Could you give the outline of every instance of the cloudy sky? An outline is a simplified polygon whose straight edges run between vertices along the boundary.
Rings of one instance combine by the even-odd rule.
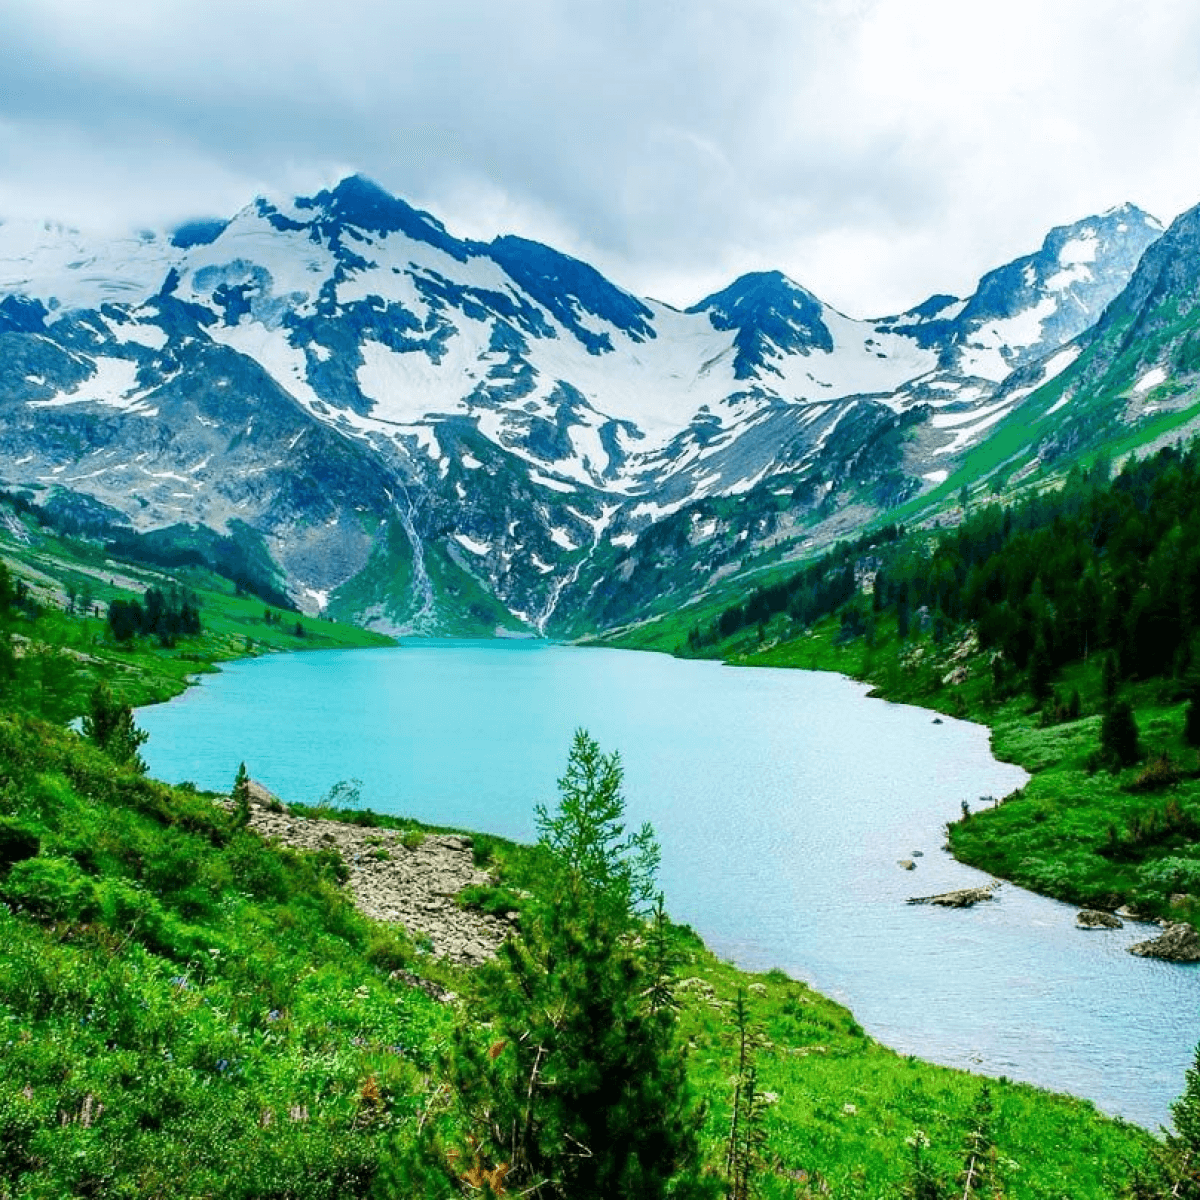
[[[936,291],[967,292],[983,271],[1037,247],[1048,229],[1130,199],[1166,221],[1200,200],[1200,4],[1179,0],[787,0],[337,0],[0,0],[0,217],[46,216],[104,229],[159,225],[201,215],[230,215],[256,194],[305,194],[357,170],[434,213],[459,235],[525,234],[586,259],[627,288],[684,306],[747,270],[777,267],[852,316],[898,311]]]

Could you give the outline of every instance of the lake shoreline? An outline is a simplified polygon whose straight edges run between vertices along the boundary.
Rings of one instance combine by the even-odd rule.
[[[908,757],[919,763],[925,746],[936,752],[967,733],[988,772],[1012,770],[989,755],[985,729],[948,720],[943,727],[931,723],[928,710],[888,703],[861,710],[869,686],[832,672],[723,672],[716,663],[688,665],[665,655],[621,655],[542,642],[498,645],[485,640],[426,641],[406,638],[393,656],[278,655],[240,663],[208,681],[213,688],[190,689],[174,715],[189,732],[171,735],[173,740],[212,740],[207,729],[217,697],[240,695],[238,711],[219,718],[233,726],[232,742],[251,770],[278,794],[311,802],[338,776],[364,775],[364,803],[378,811],[406,813],[422,821],[463,830],[483,830],[527,842],[532,840],[532,803],[552,795],[562,749],[576,724],[584,724],[605,747],[620,748],[627,761],[631,817],[650,820],[668,848],[662,880],[672,915],[702,931],[706,942],[750,972],[779,967],[850,1006],[865,1026],[885,1042],[928,1059],[993,1074],[1031,1078],[1054,1090],[1100,1098],[1092,1080],[1021,1068],[1022,1038],[998,1026],[992,1052],[979,1045],[976,1025],[990,1019],[973,1012],[1019,960],[1027,954],[1095,958],[1094,951],[1123,934],[1083,934],[1074,929],[1074,912],[1040,899],[1041,906],[1006,888],[997,913],[958,913],[954,925],[906,922],[905,899],[987,882],[942,853],[941,823],[958,810],[958,797],[990,790],[985,778],[972,781],[966,762],[955,759],[938,800],[927,797],[929,771],[916,766],[917,811],[898,801],[901,824],[878,833],[845,833],[859,860],[853,868],[877,896],[850,920],[818,893],[807,899],[808,863],[826,862],[835,851],[806,845],[812,831],[799,809],[781,821],[728,813],[728,793],[712,797],[714,819],[734,822],[728,833],[695,815],[695,797],[720,786],[711,771],[731,771],[730,787],[743,770],[733,764],[697,766],[698,778],[669,785],[677,790],[668,796],[646,772],[659,752],[698,738],[683,754],[701,753],[719,724],[736,745],[745,736],[727,722],[751,695],[766,687],[771,711],[797,692],[822,696],[808,718],[828,720],[827,733],[816,732],[818,755],[831,742],[833,727],[883,721],[879,734],[864,733],[865,744],[900,736]],[[515,817],[500,818],[494,751],[473,743],[500,730],[503,745],[525,744],[528,731],[506,723],[529,702],[553,710],[562,732],[542,731],[548,765],[533,773],[523,765],[513,789]],[[945,954],[965,938],[968,956],[955,983],[961,994],[941,997],[951,1024],[942,1032],[918,998],[944,970]],[[285,711],[265,722],[266,693],[317,699],[330,692],[320,703],[356,714],[343,734],[324,725],[326,714]],[[648,706],[642,716],[652,722],[684,718],[668,710],[696,704],[706,690],[713,693],[689,719],[690,734],[630,719],[639,730],[636,739],[613,724],[613,714],[635,700]],[[384,745],[397,740],[399,772],[373,778],[352,755],[350,742]],[[238,759],[224,750],[213,783],[187,764],[162,770],[150,759],[155,775],[227,788]],[[1164,1098],[1143,1112],[1142,1123],[1151,1129],[1163,1119],[1166,1101],[1178,1092],[1175,1051],[1165,1056],[1170,1078],[1158,1085]],[[771,717],[781,723],[763,746],[756,759],[772,760],[796,738],[795,718]],[[430,673],[412,695],[377,693],[375,683],[395,676],[402,661],[405,675]],[[890,768],[850,786],[856,796],[878,796],[892,790]],[[795,914],[804,912],[819,944],[809,950],[793,949]],[[1096,987],[1125,976],[1106,959],[1078,972],[1080,981],[1096,974]],[[417,712],[431,703],[426,689],[445,689],[443,716],[422,727]],[[421,742],[455,743],[455,770],[448,772],[444,754],[425,764]],[[477,677],[462,673],[482,655],[497,696],[485,704]],[[867,948],[877,936],[891,942],[897,962],[875,964]],[[729,839],[747,834],[757,839],[737,865],[729,857]],[[761,781],[769,789],[785,785],[783,814],[790,808],[790,767],[778,764],[785,778]],[[1137,1120],[1139,1111],[1120,1096],[1101,1105]],[[1062,1005],[1040,1001],[1050,1028],[1064,1020]],[[325,750],[303,763],[292,761],[308,741],[319,741]],[[916,850],[924,852],[914,874],[896,864]],[[438,733],[444,723],[467,719],[462,736]],[[875,1002],[863,999],[867,977],[879,978]],[[1003,937],[1002,973],[996,974],[994,938]],[[852,824],[872,814],[857,804],[846,812]],[[294,791],[285,776],[271,777],[277,766],[303,783]],[[838,885],[831,891],[847,898],[862,884]],[[824,712],[838,694],[851,707]],[[895,988],[902,988],[899,1006],[885,998]],[[1041,1056],[1057,1054],[1049,1042],[1035,1050]],[[842,768],[830,760],[823,773],[840,774]],[[555,673],[570,665],[569,677],[555,683]],[[774,865],[781,853],[788,865],[782,875]],[[636,809],[649,798],[660,808]],[[1036,932],[1049,920],[1051,937]],[[465,711],[458,696],[473,696]],[[349,670],[344,701],[340,681]],[[529,717],[540,729],[544,714]],[[997,1013],[1001,1027],[1012,1014]],[[426,795],[425,808],[411,801]]]

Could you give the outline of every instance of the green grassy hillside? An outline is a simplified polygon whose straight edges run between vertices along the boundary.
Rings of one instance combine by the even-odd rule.
[[[418,1149],[422,1114],[448,1087],[443,1051],[457,1023],[481,1018],[479,1006],[440,1005],[413,982],[424,975],[469,995],[472,980],[417,953],[403,932],[357,915],[339,884],[340,864],[331,853],[303,854],[266,846],[209,797],[167,787],[118,767],[74,735],[11,714],[0,719],[0,1014],[8,1047],[0,1065],[0,1195],[340,1196],[381,1194]],[[846,1010],[780,973],[751,977],[717,960],[685,929],[673,929],[676,987],[691,1088],[706,1104],[700,1140],[705,1177],[721,1175],[735,1063],[734,1001],[742,990],[754,1031],[764,1139],[756,1175],[765,1196],[820,1195],[823,1184],[842,1197],[899,1194],[918,1129],[930,1140],[929,1164],[948,1179],[957,1171],[982,1080],[896,1055],[866,1037]],[[1144,1132],[1099,1116],[1087,1103],[996,1080],[992,1129],[1010,1197],[1108,1197],[1151,1147]],[[492,856],[498,888],[527,895],[545,881],[544,863],[529,849],[489,840],[478,852]]]
[[[193,564],[167,570],[153,564],[115,557],[96,541],[64,536],[0,505],[8,523],[0,525],[0,563],[23,602],[10,604],[0,618],[23,666],[16,681],[24,709],[62,719],[82,713],[88,693],[97,679],[105,679],[117,696],[135,705],[162,700],[183,691],[191,677],[214,670],[219,662],[272,652],[390,645],[393,639],[349,625],[306,616],[265,601],[210,570]],[[121,643],[105,618],[111,601],[140,599],[148,589],[177,589],[192,595],[199,607],[201,633],[169,639],[143,635]]]

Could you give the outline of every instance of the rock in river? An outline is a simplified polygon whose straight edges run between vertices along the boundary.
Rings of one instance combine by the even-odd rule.
[[[1082,910],[1076,916],[1076,926],[1082,929],[1116,929],[1123,928],[1123,922],[1117,917],[1109,913],[1097,910]]]
[[[906,903],[913,904],[928,904],[959,908],[970,907],[981,901],[994,899],[996,890],[1001,886],[997,880],[991,884],[983,887],[961,889],[931,896],[910,898]]]
[[[1144,957],[1151,957],[1173,962],[1187,963],[1200,961],[1200,935],[1192,926],[1183,923],[1169,924],[1162,934],[1155,938],[1130,946],[1130,953]]]

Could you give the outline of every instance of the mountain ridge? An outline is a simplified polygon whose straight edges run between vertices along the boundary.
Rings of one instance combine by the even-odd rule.
[[[747,274],[684,311],[631,294],[585,263],[522,237],[471,241],[359,175],[315,195],[277,203],[259,198],[236,214],[89,247],[81,234],[43,223],[33,245],[0,224],[0,433],[10,447],[4,485],[81,492],[122,510],[141,528],[195,519],[221,532],[234,519],[256,531],[298,602],[395,631],[518,628],[555,632],[596,619],[597,597],[625,593],[632,612],[645,603],[651,577],[637,543],[649,529],[683,511],[696,559],[671,582],[682,594],[709,569],[718,570],[769,545],[804,544],[844,512],[881,512],[937,486],[967,449],[1022,398],[1004,398],[1007,378],[1046,363],[1113,297],[1161,228],[1132,205],[1052,231],[1039,251],[989,273],[966,301],[935,297],[896,317],[873,322],[847,317],[778,271]]]

